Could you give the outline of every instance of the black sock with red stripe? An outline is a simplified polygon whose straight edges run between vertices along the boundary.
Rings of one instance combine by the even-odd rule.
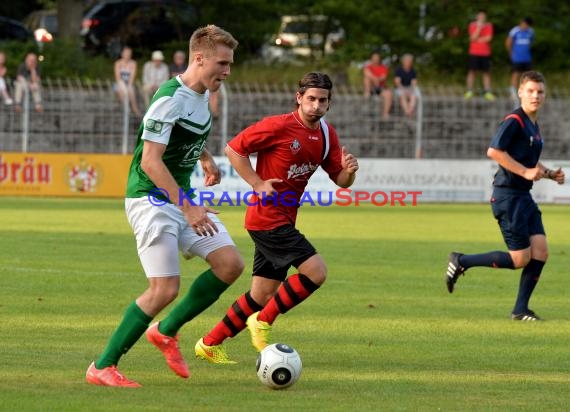
[[[511,257],[508,252],[500,251],[494,251],[480,254],[465,254],[459,257],[459,264],[465,269],[473,267],[484,267],[503,268],[514,269],[514,265]]]
[[[316,284],[305,275],[299,273],[290,276],[282,283],[275,295],[260,312],[257,319],[272,324],[278,315],[285,313],[303,301],[321,286]]]
[[[530,259],[529,263],[524,268],[521,275],[518,294],[513,312],[513,314],[518,314],[525,313],[529,310],[528,305],[531,296],[540,278],[542,270],[546,262],[534,259]]]
[[[255,302],[248,291],[237,299],[230,307],[224,317],[204,338],[204,344],[208,346],[218,345],[222,343],[226,338],[235,336],[246,327],[246,319],[252,314],[262,309],[262,306]]]

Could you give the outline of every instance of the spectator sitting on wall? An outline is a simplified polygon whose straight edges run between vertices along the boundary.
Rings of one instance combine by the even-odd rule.
[[[41,86],[40,69],[38,65],[38,59],[36,54],[32,52],[25,55],[24,62],[19,65],[15,85],[15,110],[19,112],[22,110],[22,99],[25,91],[30,90],[35,106],[35,110],[42,113],[43,109],[41,102]]]
[[[0,94],[2,97],[5,105],[12,105],[13,101],[8,92],[7,88],[7,84],[5,78],[7,73],[7,69],[5,65],[6,61],[6,57],[4,52],[0,52]]]
[[[143,67],[143,90],[145,105],[148,106],[151,98],[158,89],[160,85],[169,79],[169,68],[164,62],[164,56],[161,50],[157,50],[153,52],[152,51],[151,60],[146,62]]]
[[[132,112],[138,117],[140,117],[140,112],[138,107],[134,85],[134,82],[136,78],[137,70],[137,63],[132,57],[132,49],[126,45],[121,52],[121,56],[114,64],[115,86],[115,90],[120,101],[122,103],[128,98]]]
[[[183,73],[187,69],[188,63],[185,52],[181,50],[177,50],[173,56],[173,60],[169,67],[170,77],[173,77]]]
[[[386,82],[389,72],[388,67],[381,62],[381,56],[378,51],[374,51],[371,55],[369,62],[363,67],[364,92],[364,96],[367,98],[375,94],[380,95],[383,100],[383,119],[387,119],[389,117],[389,113],[392,103],[392,91],[386,86]]]
[[[416,73],[413,66],[414,57],[410,54],[404,54],[401,59],[401,65],[396,70],[394,80],[401,107],[405,114],[410,118],[413,116],[416,105],[416,92],[417,82]]]

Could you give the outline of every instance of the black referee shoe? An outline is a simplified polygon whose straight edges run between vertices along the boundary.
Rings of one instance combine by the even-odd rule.
[[[449,293],[453,293],[455,284],[459,276],[463,275],[466,271],[459,263],[459,258],[464,254],[456,252],[452,252],[449,256],[447,271],[446,270],[445,279],[446,283]]]
[[[538,321],[542,320],[535,312],[529,309],[526,312],[518,314],[511,314],[511,318],[512,320],[523,321]]]

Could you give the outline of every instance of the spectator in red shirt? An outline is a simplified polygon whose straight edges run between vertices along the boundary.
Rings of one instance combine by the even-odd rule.
[[[485,10],[479,10],[476,16],[476,20],[469,24],[468,31],[470,38],[467,81],[467,90],[464,96],[466,100],[473,98],[473,88],[476,72],[482,72],[484,91],[484,99],[491,101],[495,100],[495,97],[491,91],[491,76],[490,72],[491,64],[491,43],[493,36],[493,24],[487,21],[487,15]]]
[[[389,72],[388,67],[381,62],[381,56],[378,51],[374,51],[371,55],[369,62],[363,67],[364,91],[364,96],[367,98],[373,95],[380,95],[383,100],[383,107],[382,116],[385,120],[388,118],[393,98],[392,91],[386,87],[386,82]]]

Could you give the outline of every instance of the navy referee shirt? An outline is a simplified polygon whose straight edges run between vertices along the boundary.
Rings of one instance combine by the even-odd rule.
[[[538,124],[533,123],[520,106],[503,120],[491,142],[490,147],[507,152],[512,158],[527,168],[533,168],[537,166],[543,145],[543,141],[541,137]],[[506,188],[530,191],[533,185],[533,181],[530,181],[516,174],[511,172],[499,165],[499,168],[494,177],[493,186],[502,188]],[[517,114],[522,123],[522,125],[516,117]]]

